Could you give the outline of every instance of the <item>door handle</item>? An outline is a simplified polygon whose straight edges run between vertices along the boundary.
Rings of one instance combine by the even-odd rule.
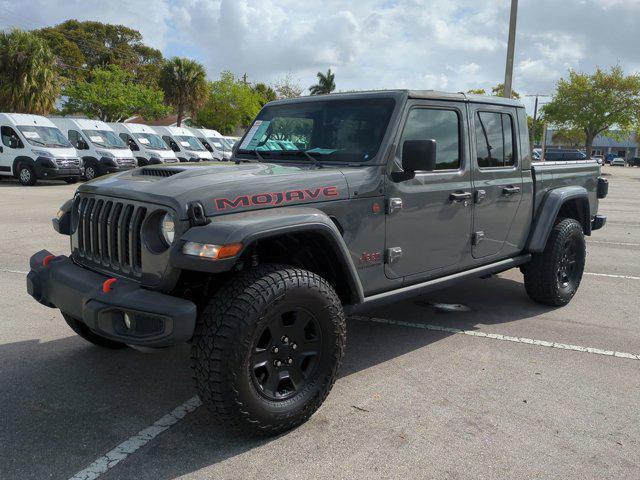
[[[507,186],[509,187],[504,187],[502,190],[502,195],[505,196],[511,196],[516,194],[520,192],[520,187],[512,186]]]
[[[465,202],[465,203],[472,198],[472,196],[471,192],[456,192],[450,194],[449,199],[452,203],[461,203]]]

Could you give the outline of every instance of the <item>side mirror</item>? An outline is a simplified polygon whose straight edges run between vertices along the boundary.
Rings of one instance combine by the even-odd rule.
[[[139,148],[133,139],[129,139],[127,143],[128,143],[128,147],[133,151],[138,151],[139,149]]]
[[[436,166],[436,142],[433,138],[428,140],[406,140],[403,145],[402,156],[402,166],[404,173],[413,177],[416,171],[434,171]]]
[[[83,150],[88,149],[88,146],[84,140],[80,139],[78,139],[76,146],[77,149],[79,150]]]
[[[180,149],[176,143],[172,141],[170,146],[174,152],[180,152]]]
[[[14,137],[10,137],[10,139],[9,144],[10,148],[15,149],[20,148],[20,142],[18,138]]]

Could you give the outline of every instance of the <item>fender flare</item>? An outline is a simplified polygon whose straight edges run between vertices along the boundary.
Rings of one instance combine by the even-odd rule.
[[[14,160],[12,164],[12,172],[13,176],[17,178],[18,174],[18,168],[21,163],[26,163],[30,165],[34,170],[35,172],[35,160],[30,157],[22,155],[21,156],[17,156]]]
[[[337,226],[328,215],[318,209],[303,207],[283,207],[277,208],[217,216],[210,224],[189,228],[172,247],[170,258],[172,266],[182,269],[217,273],[231,270],[239,258],[253,244],[257,241],[291,233],[311,233],[321,236],[331,247],[340,267],[340,273],[346,281],[350,295],[350,303],[357,304],[364,300],[364,292],[354,263],[348,248]],[[214,261],[182,254],[182,247],[186,241],[219,245],[243,243],[243,250],[234,258]]]
[[[582,218],[578,219],[583,226],[585,235],[590,235],[591,231],[591,219],[589,199],[587,190],[581,186],[566,186],[553,189],[546,193],[535,219],[534,220],[532,231],[528,243],[528,251],[533,253],[542,252],[560,211],[563,205],[570,201],[577,200],[581,210],[580,215]]]

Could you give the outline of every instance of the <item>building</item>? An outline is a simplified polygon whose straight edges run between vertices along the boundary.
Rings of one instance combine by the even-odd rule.
[[[604,157],[608,154],[613,154],[619,157],[629,159],[636,157],[640,157],[640,139],[634,133],[627,138],[622,140],[618,140],[606,135],[599,135],[594,139],[592,153],[594,155],[600,155]],[[584,144],[570,145],[563,143],[554,142],[554,130],[548,130],[546,137],[546,146],[554,148],[576,148],[584,149]]]

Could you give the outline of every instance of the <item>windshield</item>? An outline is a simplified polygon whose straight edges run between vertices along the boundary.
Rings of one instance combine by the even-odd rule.
[[[136,139],[141,144],[146,148],[158,150],[169,150],[169,148],[159,135],[150,133],[134,133],[133,135]]]
[[[227,149],[230,150],[232,149],[235,143],[235,142],[227,138],[224,138],[224,137],[220,139]]]
[[[343,162],[364,162],[375,156],[380,146],[396,102],[390,98],[373,98],[371,99],[314,101],[284,105],[267,106],[260,113],[239,147],[239,152],[252,152],[256,150],[262,155],[284,156],[303,151],[325,160]]]
[[[94,145],[105,148],[116,149],[126,149],[127,147],[125,143],[112,131],[106,130],[83,130],[83,132],[89,139]]]
[[[17,127],[25,138],[31,145],[42,146],[53,148],[71,148],[71,145],[58,128],[50,127],[25,125]]]
[[[205,149],[203,145],[193,136],[187,136],[185,135],[181,136],[177,135],[173,136],[180,145],[180,146],[188,150],[199,151],[204,151]]]
[[[228,149],[228,147],[224,142],[222,138],[218,137],[208,137],[207,140],[211,146],[218,150],[224,151],[222,150]]]

